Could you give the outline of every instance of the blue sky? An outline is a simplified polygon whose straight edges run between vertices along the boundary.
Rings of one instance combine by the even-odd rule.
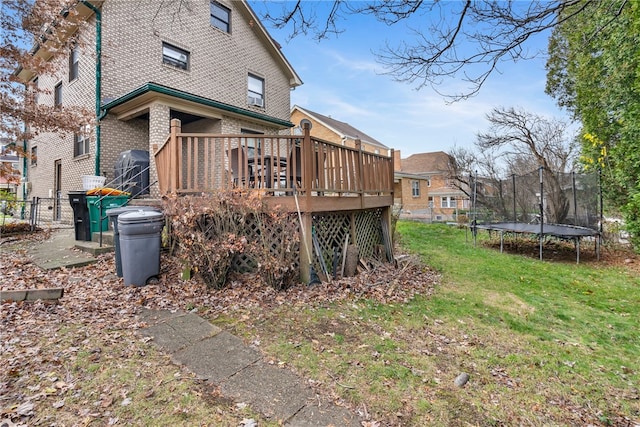
[[[484,115],[496,106],[521,107],[530,112],[549,117],[565,118],[566,114],[557,108],[554,101],[544,93],[545,81],[545,56],[516,63],[506,62],[499,66],[500,73],[490,76],[478,96],[451,104],[429,86],[417,91],[415,85],[396,82],[389,76],[381,74],[385,69],[377,63],[373,53],[388,42],[393,44],[411,34],[402,27],[391,27],[375,22],[372,17],[350,16],[339,25],[346,31],[335,37],[318,42],[307,36],[299,36],[287,42],[291,29],[276,30],[265,24],[272,37],[282,45],[283,52],[305,84],[291,92],[291,103],[350,124],[390,147],[401,151],[403,158],[416,153],[438,151],[448,151],[454,146],[472,147],[476,134],[489,128]],[[546,50],[547,37],[540,36],[527,44],[529,51]],[[442,92],[456,92],[455,88],[464,84],[462,80],[443,80]],[[250,2],[258,14],[265,5],[261,2]]]

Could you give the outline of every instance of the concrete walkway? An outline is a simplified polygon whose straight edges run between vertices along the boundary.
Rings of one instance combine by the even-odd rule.
[[[303,427],[310,426],[360,426],[361,422],[357,416],[344,408],[317,398],[313,391],[291,372],[266,363],[259,351],[244,344],[243,341],[194,314],[182,312],[175,313],[142,309],[141,318],[149,326],[141,330],[141,334],[152,338],[154,343],[163,351],[170,354],[174,363],[184,366],[201,378],[207,380],[220,387],[222,395],[247,404],[265,417],[278,421],[287,426]]]
[[[244,344],[242,340],[219,328],[193,313],[162,311],[143,309],[139,317],[149,326],[140,330],[141,334],[150,338],[163,351],[171,355],[173,362],[184,366],[199,377],[207,380],[219,387],[223,396],[245,403],[266,417],[291,427],[312,427],[329,426],[340,427],[361,426],[360,419],[353,413],[328,401],[318,398],[310,387],[306,386],[303,380],[290,371],[268,364],[258,350]],[[74,229],[54,230],[49,239],[31,248],[30,253],[37,265],[44,269],[79,267],[97,261],[93,255],[103,250],[113,250],[109,245],[101,247],[96,243],[75,241]],[[84,252],[76,250],[80,246]]]

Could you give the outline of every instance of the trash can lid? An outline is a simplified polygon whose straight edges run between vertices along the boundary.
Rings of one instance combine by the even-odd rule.
[[[118,216],[118,224],[130,224],[151,222],[162,221],[163,219],[163,215],[161,212],[148,210],[146,211],[137,211],[127,212],[122,214]]]
[[[139,211],[150,211],[161,212],[158,208],[150,206],[121,206],[123,207],[110,208],[106,210],[106,215],[110,217],[116,217],[124,213]]]

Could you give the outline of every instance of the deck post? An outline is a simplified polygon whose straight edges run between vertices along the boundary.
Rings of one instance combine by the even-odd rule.
[[[308,284],[311,280],[311,272],[313,256],[312,253],[312,247],[313,243],[312,238],[312,213],[306,212],[301,214],[302,220],[302,226],[300,232],[300,239],[301,243],[300,246],[300,278],[302,282]]]
[[[172,119],[170,123],[170,135],[169,148],[170,158],[169,163],[170,167],[169,172],[169,186],[168,191],[169,193],[177,191],[179,183],[179,166],[178,162],[179,158],[179,147],[177,135],[181,130],[181,121],[178,119]]]
[[[362,144],[360,139],[355,139],[355,147],[358,151],[357,155],[356,174],[358,183],[356,189],[359,195],[360,201],[360,205],[361,209],[364,209],[364,191],[365,187],[363,173],[363,165],[364,161],[363,159]]]
[[[310,123],[306,122],[303,125],[304,136],[302,143],[301,153],[302,169],[302,188],[305,198],[307,199],[306,206],[310,206],[312,185],[313,179],[314,179],[313,172],[314,148],[311,141],[310,131],[311,127]]]

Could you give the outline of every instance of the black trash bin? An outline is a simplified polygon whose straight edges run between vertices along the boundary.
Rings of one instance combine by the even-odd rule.
[[[160,274],[160,258],[161,236],[164,223],[163,213],[151,211],[135,211],[121,214],[117,218],[118,223],[122,268],[122,272],[125,285],[144,286],[149,279]]]
[[[118,277],[123,277],[122,268],[122,262],[118,224],[118,216],[121,214],[138,211],[151,211],[160,212],[160,209],[150,206],[124,206],[122,207],[107,209],[106,214],[113,230],[113,234],[115,253],[116,273]]]
[[[91,241],[91,231],[90,229],[91,225],[89,215],[89,211],[85,191],[71,191],[68,193],[69,197],[69,201],[73,211],[75,235],[75,240],[82,241]]]

